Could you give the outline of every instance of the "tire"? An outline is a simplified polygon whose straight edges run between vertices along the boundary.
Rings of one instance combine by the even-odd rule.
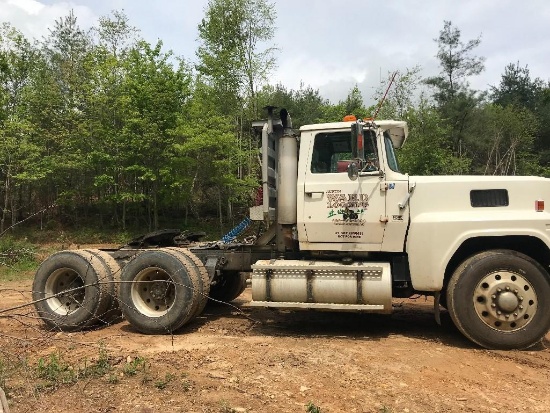
[[[111,303],[111,297],[109,293],[109,276],[103,264],[97,256],[88,252],[78,250],[62,251],[49,256],[39,267],[35,275],[32,290],[32,297],[37,313],[48,326],[65,331],[76,331],[93,325],[99,322]]]
[[[107,311],[101,320],[106,324],[112,324],[122,320],[122,312],[121,312],[118,300],[118,291],[121,279],[121,268],[118,262],[110,255],[106,252],[98,249],[87,249],[86,251],[97,256],[104,265],[109,277],[109,285],[108,291],[111,298],[111,302]]]
[[[538,343],[550,329],[550,277],[541,265],[526,255],[510,250],[492,250],[474,255],[462,263],[455,271],[450,280],[447,290],[447,298],[448,310],[455,325],[467,338],[483,347],[490,349],[522,349],[530,347]]]
[[[212,302],[228,302],[232,301],[242,294],[246,287],[246,281],[247,277],[245,273],[241,273],[237,271],[224,271],[217,280],[216,284],[212,285],[210,291],[210,298],[216,301]]]
[[[167,248],[143,251],[133,258],[122,270],[119,297],[123,315],[135,329],[146,334],[169,334],[177,330],[190,320],[196,313],[199,303],[198,294],[200,287],[199,274],[195,266],[190,264],[189,260],[180,254]]]
[[[194,265],[199,274],[199,281],[200,287],[198,290],[198,300],[199,300],[196,312],[193,317],[199,316],[203,311],[208,301],[210,289],[210,279],[206,268],[202,262],[197,256],[187,249],[179,248],[171,247],[173,248],[167,248],[168,250],[176,252],[183,255],[186,259],[190,260],[191,264]]]

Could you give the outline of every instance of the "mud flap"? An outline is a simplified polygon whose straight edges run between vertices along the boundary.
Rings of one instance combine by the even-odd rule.
[[[438,325],[441,326],[440,309],[440,293],[439,291],[434,293],[434,310],[435,320]]]

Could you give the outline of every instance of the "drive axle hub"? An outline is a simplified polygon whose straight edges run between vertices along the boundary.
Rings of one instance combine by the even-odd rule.
[[[475,311],[479,317],[485,324],[494,329],[501,331],[514,331],[523,327],[529,323],[536,312],[537,306],[537,297],[534,289],[530,282],[521,274],[507,271],[499,271],[488,274],[482,278],[475,289],[473,299]]]

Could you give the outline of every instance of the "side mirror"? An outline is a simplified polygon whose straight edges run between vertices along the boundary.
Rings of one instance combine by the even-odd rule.
[[[355,160],[348,165],[347,171],[349,179],[353,181],[358,179],[359,173],[359,168]]]
[[[357,159],[364,160],[365,156],[364,149],[364,131],[363,124],[358,121],[351,125],[351,140],[352,158]]]

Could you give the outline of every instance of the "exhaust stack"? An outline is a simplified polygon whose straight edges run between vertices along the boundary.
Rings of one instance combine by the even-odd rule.
[[[280,114],[283,127],[283,133],[279,140],[278,154],[277,183],[277,223],[283,225],[295,225],[297,221],[297,180],[298,158],[298,149],[297,140],[292,130],[292,124],[290,116],[285,109],[281,109]]]

